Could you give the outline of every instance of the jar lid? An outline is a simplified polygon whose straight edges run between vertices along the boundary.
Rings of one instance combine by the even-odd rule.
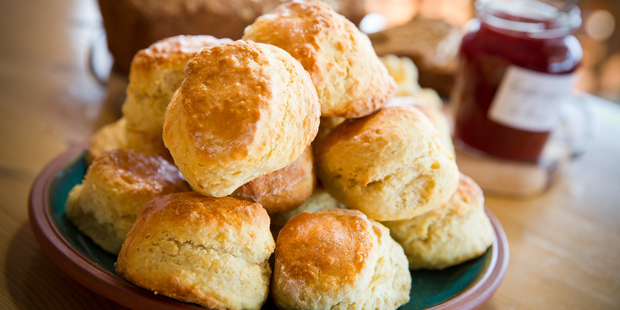
[[[476,3],[476,12],[478,17],[487,24],[501,31],[524,33],[533,38],[549,38],[566,36],[581,26],[581,11],[577,6],[573,5],[569,7],[556,6],[546,2],[553,2],[553,0],[542,1],[532,0],[478,0]]]

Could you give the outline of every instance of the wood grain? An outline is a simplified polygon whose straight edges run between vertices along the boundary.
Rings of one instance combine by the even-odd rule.
[[[87,59],[90,40],[100,29],[100,20],[95,0],[0,1],[0,173],[0,263],[3,267],[0,280],[0,309],[122,309],[122,307],[86,289],[61,272],[42,252],[36,243],[29,227],[26,210],[28,191],[37,172],[49,161],[71,145],[87,138],[100,126],[118,117],[118,106],[107,98],[106,89],[95,82],[88,72]],[[619,309],[620,302],[620,106],[591,97],[591,101],[600,123],[599,135],[589,154],[571,165],[564,175],[543,195],[529,200],[512,200],[487,196],[487,204],[500,220],[507,234],[511,250],[510,265],[505,279],[498,291],[481,309]]]
[[[511,262],[504,282],[495,296],[481,309],[618,309],[620,305],[620,145],[620,108],[614,104],[590,97],[600,124],[599,134],[591,150],[586,156],[572,163],[564,175],[542,196],[530,200],[514,201],[498,198],[487,197],[487,204],[496,215],[505,228],[511,249]]]
[[[0,283],[0,309],[125,309],[119,305],[86,289],[63,273],[43,254],[35,240],[28,223],[27,210],[27,198],[30,186],[38,171],[55,156],[73,144],[88,138],[97,127],[113,120],[116,116],[112,105],[106,104],[106,90],[95,82],[87,71],[87,57],[90,38],[100,25],[95,1],[53,1],[33,0],[29,1],[0,1],[0,133],[0,155],[0,264],[2,268]]]

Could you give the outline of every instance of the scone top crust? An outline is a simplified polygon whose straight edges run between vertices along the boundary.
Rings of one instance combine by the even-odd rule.
[[[306,70],[312,73],[318,70],[321,70],[320,65],[321,34],[331,27],[336,27],[335,21],[337,13],[334,12],[329,5],[319,1],[290,1],[279,6],[269,13],[259,17],[254,23],[246,28],[243,40],[250,40],[258,42],[271,44],[282,48],[288,52],[301,63]],[[273,32],[269,32],[267,28],[271,28]]]
[[[379,246],[373,233],[379,236],[388,233],[387,229],[370,221],[364,214],[356,210],[333,209],[313,213],[303,212],[292,218],[280,232],[277,241],[274,279],[277,293],[282,293],[287,298],[277,298],[278,302],[290,301],[287,309],[302,305],[313,308],[321,308],[336,300],[341,300],[361,285],[368,284],[379,252]]]
[[[458,184],[458,170],[454,158],[444,149],[438,132],[423,113],[411,106],[382,108],[376,113],[363,118],[346,121],[334,129],[332,133],[317,146],[316,157],[317,172],[326,189],[340,202],[351,208],[360,210],[372,219],[381,221],[409,219],[443,205],[452,196]]]
[[[188,61],[205,48],[214,46],[223,43],[230,42],[230,39],[218,39],[212,36],[206,35],[196,35],[192,36],[184,35],[180,35],[161,40],[154,43],[147,48],[139,51],[134,57],[132,61],[132,67],[131,72],[135,73],[129,77],[131,82],[131,76],[135,76],[139,73],[145,75],[163,65],[173,66],[177,64],[185,65]]]
[[[410,106],[383,108],[375,113],[364,118],[346,121],[334,129],[331,133],[317,148],[315,154],[317,158],[326,159],[321,161],[325,168],[337,170],[344,179],[355,179],[363,185],[367,185],[372,182],[382,178],[401,168],[401,161],[404,154],[389,154],[393,151],[407,148],[411,142],[423,141],[425,137],[439,136],[439,134],[428,118],[415,108]],[[415,152],[424,153],[426,146],[422,145],[418,148],[412,148]],[[403,136],[415,136],[420,137],[413,139],[402,139]],[[355,156],[342,156],[342,154],[355,154]],[[423,154],[417,154],[411,157],[419,157]]]
[[[446,115],[442,110],[440,98],[438,104],[434,102],[431,98],[425,98],[423,93],[429,89],[425,89],[415,94],[423,97],[401,97],[397,100],[390,101],[384,108],[402,106],[410,106],[414,107],[423,113],[431,122],[438,131],[441,136],[441,140],[445,150],[452,156],[455,156],[454,146],[451,137],[451,130],[449,121]]]
[[[327,291],[342,285],[353,283],[360,272],[368,263],[367,259],[373,247],[370,232],[372,228],[366,217],[358,211],[341,209],[332,210],[313,213],[304,212],[292,218],[281,231],[277,249],[277,254],[280,261],[286,263],[282,265],[282,270],[292,281],[296,279],[311,282],[317,281],[322,287],[316,288]],[[319,280],[321,276],[329,278]]]
[[[241,185],[259,176],[282,168],[297,159],[314,138],[318,130],[320,106],[316,92],[308,74],[298,62],[282,49],[270,45],[251,42],[237,41],[203,50],[187,64],[185,71],[186,77],[168,107],[164,127],[164,142],[172,154],[177,165],[194,189],[206,195],[215,196],[228,195]],[[200,166],[201,171],[190,168]]]
[[[127,120],[127,124],[129,129],[161,135],[166,107],[169,103],[173,94],[178,88],[184,78],[184,68],[188,61],[205,48],[211,47],[223,43],[230,42],[230,39],[218,39],[214,37],[202,35],[192,36],[179,35],[158,41],[147,48],[139,51],[134,57],[132,61],[126,100],[123,106],[123,113]]]
[[[108,188],[115,188],[130,194],[151,196],[175,192],[190,190],[188,185],[185,181],[177,168],[161,157],[156,155],[150,155],[135,151],[126,149],[114,149],[116,150],[104,153],[95,159],[89,168],[86,177],[86,181],[93,182],[96,180],[99,185]]]
[[[183,108],[184,117],[191,118],[191,122],[187,124],[187,130],[191,134],[190,138],[196,148],[196,155],[203,160],[215,160],[222,153],[230,156],[231,160],[241,160],[253,151],[261,153],[270,147],[266,144],[252,144],[255,140],[259,141],[270,140],[270,136],[275,136],[275,132],[264,126],[276,121],[275,117],[283,117],[282,108],[272,109],[271,102],[283,98],[276,98],[287,85],[273,77],[274,74],[286,72],[288,68],[281,62],[276,60],[279,55],[278,51],[268,46],[242,42],[235,43],[201,53],[186,66],[186,78],[179,90],[178,97],[182,97],[182,101],[173,101]]]
[[[321,115],[351,118],[357,118],[370,114],[386,104],[396,91],[396,83],[376,55],[367,36],[359,31],[350,21],[337,13],[328,5],[320,1],[312,0],[290,1],[279,6],[271,12],[258,18],[254,23],[246,28],[243,40],[250,40],[274,45],[284,49],[297,59],[310,74],[321,100]]]
[[[197,245],[203,245],[239,257],[252,264],[260,264],[269,258],[275,247],[275,243],[269,230],[270,218],[264,209],[258,204],[229,197],[216,198],[203,196],[194,192],[185,192],[162,196],[152,200],[142,208],[134,226],[128,235],[122,251],[133,251],[137,249],[132,243],[140,243],[151,234],[157,234],[166,233],[177,242],[182,243],[188,242]]]

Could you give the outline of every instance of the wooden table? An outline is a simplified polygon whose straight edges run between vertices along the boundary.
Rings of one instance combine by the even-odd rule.
[[[3,268],[0,284],[0,309],[118,309],[123,307],[88,290],[64,274],[42,253],[31,232],[27,216],[27,198],[30,187],[38,171],[48,162],[71,145],[87,138],[99,127],[118,118],[118,107],[108,103],[105,88],[97,84],[88,72],[88,50],[92,38],[100,29],[100,18],[95,0],[0,1],[0,264]],[[498,217],[507,233],[510,246],[510,265],[503,284],[482,309],[619,309],[620,303],[620,106],[600,100],[591,99],[600,122],[600,133],[590,153],[571,165],[565,176],[543,196],[527,200],[511,200],[487,197],[487,204]]]

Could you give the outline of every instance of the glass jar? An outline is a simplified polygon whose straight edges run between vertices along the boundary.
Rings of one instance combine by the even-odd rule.
[[[470,147],[501,158],[524,161],[536,161],[541,154],[550,133],[559,119],[560,105],[568,96],[574,82],[573,74],[582,59],[582,49],[580,43],[571,33],[581,25],[580,10],[576,7],[567,12],[545,3],[533,0],[515,1],[490,0],[477,2],[477,17],[469,22],[467,31],[461,44],[459,64],[454,91],[452,97],[457,110],[455,132],[456,138]]]

